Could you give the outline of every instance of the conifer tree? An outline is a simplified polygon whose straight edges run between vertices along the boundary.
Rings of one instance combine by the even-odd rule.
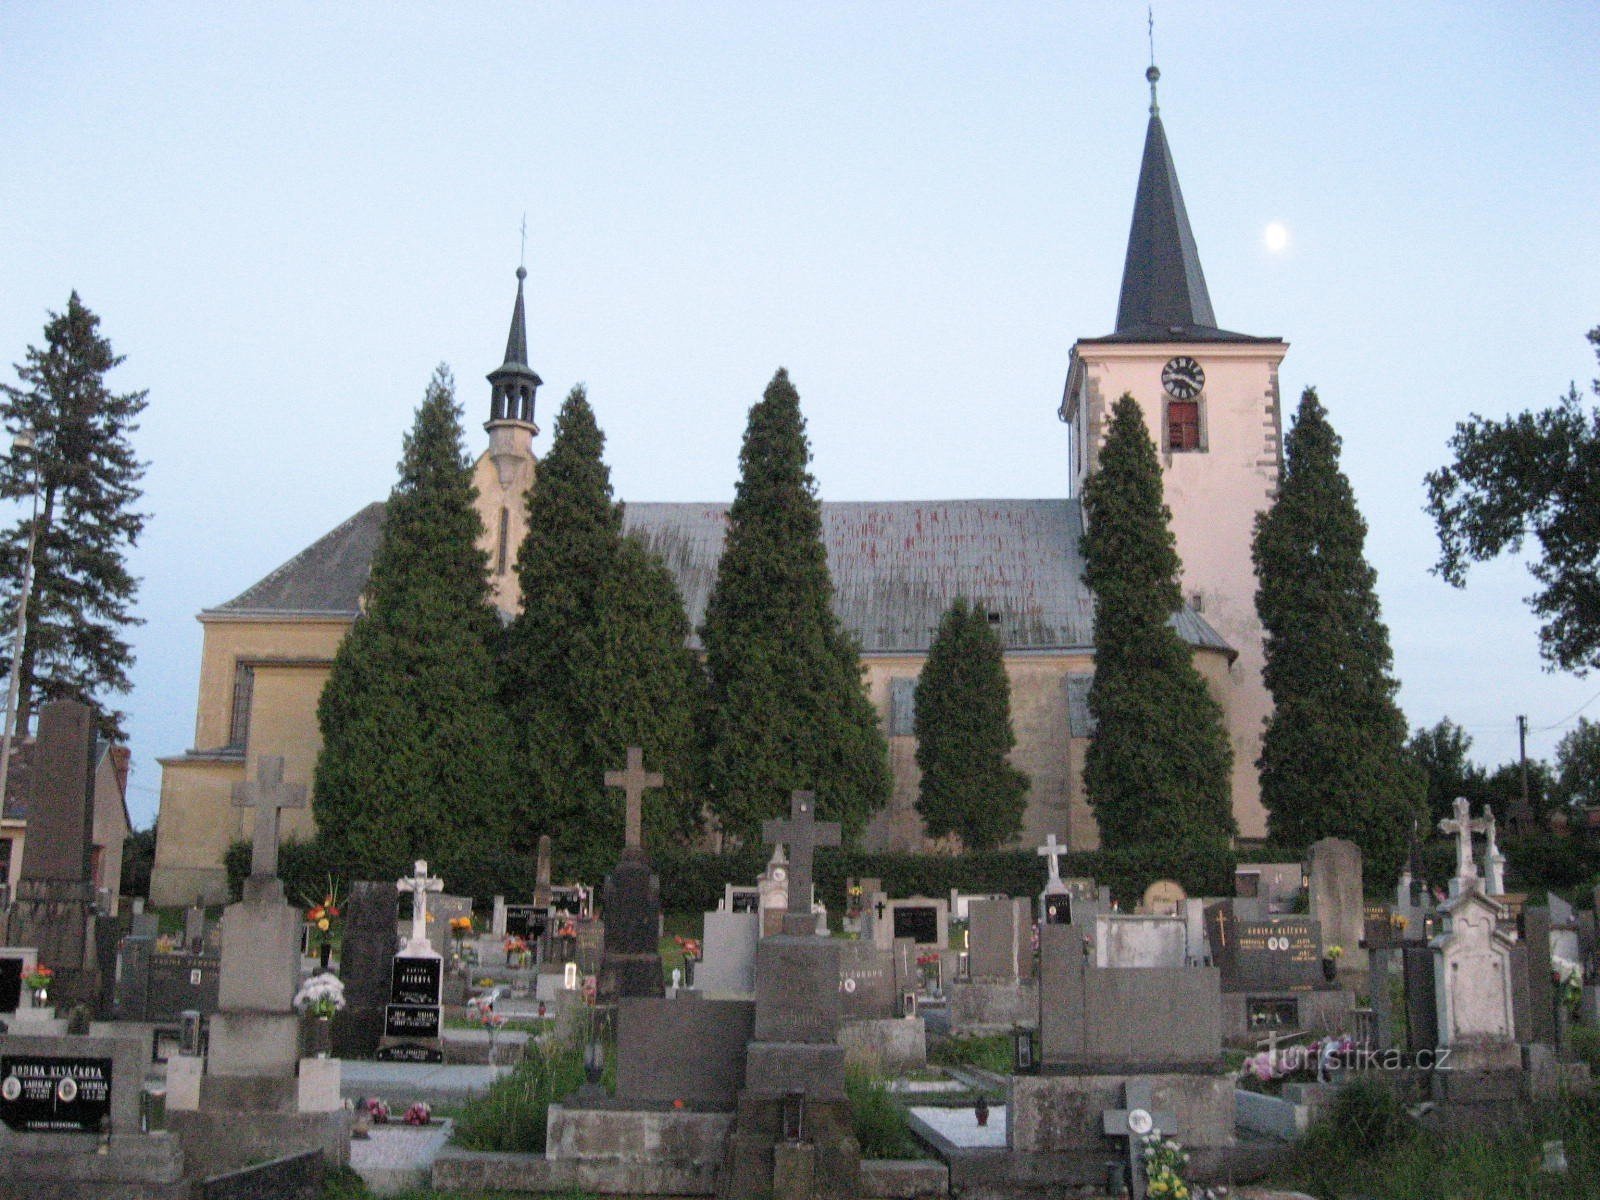
[[[1330,835],[1360,844],[1371,877],[1387,879],[1400,869],[1414,819],[1426,819],[1427,778],[1406,748],[1408,728],[1396,703],[1391,650],[1375,592],[1376,574],[1363,555],[1366,529],[1349,482],[1339,466],[1340,443],[1314,390],[1306,389],[1285,444],[1284,469],[1275,506],[1258,517],[1253,552],[1258,578],[1257,609],[1266,632],[1264,680],[1274,699],[1260,758],[1262,796],[1273,841],[1296,848]]]
[[[855,837],[872,814],[887,802],[890,789],[886,742],[864,688],[858,649],[831,609],[833,590],[822,539],[821,515],[797,393],[781,368],[750,412],[740,456],[741,476],[730,511],[727,538],[702,630],[710,692],[706,721],[708,800],[725,833],[750,844],[759,837],[760,820],[787,812],[792,789],[814,790],[819,818],[842,822],[847,840]]]
[[[328,843],[334,860],[376,878],[401,869],[417,857],[447,865],[508,837],[511,793],[510,742],[506,719],[494,693],[491,643],[499,626],[490,604],[486,556],[477,544],[482,532],[450,373],[442,365],[434,375],[405,442],[398,483],[390,494],[361,614],[339,649],[317,710],[324,745],[317,764],[314,809],[320,838]]]
[[[1230,781],[1232,755],[1221,711],[1193,664],[1190,649],[1170,623],[1181,602],[1180,566],[1155,449],[1136,400],[1125,394],[1114,404],[1108,436],[1082,496],[1087,531],[1082,542],[1087,581],[1095,596],[1095,673],[1087,701],[1098,728],[1086,755],[1085,786],[1099,825],[1104,848],[1115,851],[1162,846],[1207,846],[1223,850],[1234,831]]]
[[[99,320],[73,291],[64,314],[49,314],[43,348],[30,346],[16,370],[22,387],[1,385],[0,416],[10,429],[31,431],[36,446],[0,460],[0,498],[22,502],[24,517],[0,535],[0,574],[5,586],[5,629],[13,629],[32,522],[37,531],[27,625],[19,673],[17,732],[27,733],[30,715],[43,702],[67,699],[83,701],[97,711],[102,735],[121,740],[124,714],[109,708],[108,695],[127,693],[133,653],[122,631],[142,622],[130,612],[139,582],[128,572],[124,556],[137,542],[147,516],[134,510],[145,465],[137,461],[129,439],[146,404],[146,392],[112,393],[104,376],[124,360],[99,332]],[[10,671],[10,636],[0,657],[0,672]],[[37,519],[30,519],[29,496],[37,487]]]
[[[608,469],[603,462],[604,438],[581,384],[568,395],[556,419],[554,440],[528,498],[528,531],[516,560],[524,605],[504,636],[500,690],[516,731],[520,795],[516,842],[550,833],[563,869],[595,878],[613,865],[623,841],[622,794],[604,786],[604,773],[622,766],[629,745],[641,746],[648,767],[665,775],[666,788],[651,792],[644,810],[646,841],[656,844],[687,839],[696,829],[698,766],[694,722],[700,687],[699,665],[687,646],[688,620],[671,573],[636,540],[622,534],[622,506],[614,501]]]
[[[931,837],[957,834],[967,850],[990,851],[1017,836],[1021,829],[1029,782],[1026,774],[1006,761],[1015,741],[1009,710],[1010,686],[1004,667],[1002,646],[989,625],[984,609],[959,597],[942,618],[917,684],[914,729],[917,741],[916,758],[921,772],[920,793],[916,806]]]

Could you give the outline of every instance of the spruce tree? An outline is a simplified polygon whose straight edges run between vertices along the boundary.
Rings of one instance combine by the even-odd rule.
[[[465,860],[483,846],[502,844],[508,835],[511,790],[509,730],[495,695],[491,646],[499,625],[490,604],[486,556],[477,543],[482,533],[450,373],[441,365],[431,382],[405,442],[398,483],[390,494],[361,614],[339,649],[317,710],[323,743],[316,770],[314,809],[319,833],[336,860],[370,878],[396,872],[418,857],[444,866]]]
[[[1095,673],[1087,701],[1098,728],[1087,752],[1084,779],[1106,849],[1115,851],[1162,846],[1207,846],[1222,852],[1234,831],[1230,781],[1232,754],[1221,711],[1193,664],[1190,649],[1170,623],[1181,602],[1179,563],[1156,452],[1137,402],[1125,393],[1113,407],[1108,435],[1083,495],[1085,577],[1095,596]]]
[[[858,649],[831,609],[833,590],[822,539],[821,515],[797,393],[782,368],[750,411],[740,457],[741,475],[730,511],[727,537],[702,630],[710,692],[706,721],[708,800],[725,833],[748,844],[758,839],[761,819],[788,812],[791,790],[814,790],[819,818],[840,821],[850,841],[888,798],[890,789],[886,741],[865,691]]]
[[[122,631],[141,622],[131,611],[138,583],[126,568],[125,555],[137,542],[147,516],[135,510],[144,465],[137,460],[129,439],[146,404],[146,392],[112,393],[104,376],[124,360],[99,332],[99,320],[73,291],[64,314],[49,314],[43,348],[30,346],[16,370],[22,386],[1,386],[0,417],[10,429],[32,431],[36,446],[0,460],[0,498],[21,502],[26,516],[0,534],[0,576],[4,579],[6,630],[13,629],[32,523],[36,535],[31,593],[19,677],[17,730],[26,734],[31,712],[44,702],[66,699],[82,701],[97,710],[102,735],[121,740],[125,714],[109,708],[108,694],[126,694],[134,655]],[[11,639],[6,636],[0,671],[9,671]],[[28,501],[37,487],[37,509]]]
[[[1266,632],[1264,680],[1274,699],[1259,761],[1262,795],[1273,841],[1295,848],[1332,835],[1360,844],[1370,878],[1389,879],[1401,866],[1414,819],[1426,819],[1427,780],[1406,747],[1408,728],[1396,703],[1391,650],[1375,592],[1376,574],[1363,555],[1366,529],[1349,482],[1339,467],[1340,443],[1314,390],[1306,389],[1285,444],[1285,463],[1275,505],[1258,517],[1253,552],[1258,578],[1257,609]]]
[[[528,498],[528,530],[516,560],[524,607],[506,631],[501,659],[501,692],[516,731],[519,794],[517,842],[527,842],[549,832],[563,870],[594,878],[614,865],[624,832],[621,792],[604,787],[604,773],[622,767],[629,745],[641,746],[647,767],[666,776],[666,787],[649,793],[644,810],[645,839],[656,846],[689,838],[697,828],[697,746],[694,729],[701,672],[687,644],[688,619],[670,572],[636,540],[622,534],[622,507],[614,501],[608,469],[603,461],[604,438],[581,384],[568,395],[556,419],[554,440]]]
[[[943,616],[917,683],[914,722],[916,759],[922,775],[916,807],[930,836],[958,835],[967,850],[987,852],[1016,837],[1021,830],[1029,779],[1006,759],[1016,743],[1009,712],[1010,686],[1004,667],[1002,646],[989,625],[985,611],[959,597]]]

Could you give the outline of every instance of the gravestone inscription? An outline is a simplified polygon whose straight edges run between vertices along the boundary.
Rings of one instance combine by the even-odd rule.
[[[111,1111],[112,1058],[45,1055],[0,1055],[0,1118],[8,1127],[19,1132],[98,1132]]]
[[[1300,916],[1281,916],[1255,920],[1237,920],[1230,904],[1225,902],[1206,907],[1206,927],[1214,964],[1220,968],[1223,992],[1309,991],[1326,985],[1321,963],[1323,956],[1320,927],[1313,918]]]
[[[893,938],[909,938],[920,945],[936,945],[938,941],[938,909],[931,905],[925,906],[900,904],[893,909]]]

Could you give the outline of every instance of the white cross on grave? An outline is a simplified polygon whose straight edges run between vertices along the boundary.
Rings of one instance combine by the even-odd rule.
[[[661,773],[644,771],[642,748],[631,745],[627,751],[627,763],[625,771],[607,771],[604,777],[605,786],[623,789],[625,794],[625,849],[642,849],[642,801],[645,790],[664,787],[664,777]]]
[[[1444,834],[1456,836],[1457,842],[1457,862],[1454,876],[1450,882],[1450,894],[1454,896],[1481,887],[1472,849],[1472,833],[1487,832],[1487,821],[1471,819],[1469,802],[1463,797],[1457,797],[1453,804],[1454,817],[1441,820],[1438,827]]]
[[[1053,832],[1047,836],[1045,844],[1037,848],[1036,854],[1048,858],[1048,877],[1045,888],[1047,895],[1067,891],[1060,876],[1059,865],[1059,857],[1069,852],[1067,847],[1058,843]]]
[[[787,820],[780,818],[764,820],[762,826],[763,841],[768,844],[781,843],[787,845],[789,856],[789,879],[788,904],[784,932],[798,934],[816,933],[816,919],[812,911],[813,856],[815,848],[821,846],[837,846],[841,844],[841,825],[836,822],[816,822],[814,818],[814,792],[794,791],[791,795],[791,816]]]
[[[1106,1110],[1103,1114],[1103,1130],[1106,1136],[1126,1138],[1128,1161],[1128,1184],[1131,1200],[1146,1200],[1146,1185],[1142,1139],[1151,1134],[1175,1135],[1176,1131],[1176,1117],[1171,1112],[1154,1110],[1151,1085],[1148,1081],[1130,1080],[1124,1085],[1125,1099],[1123,1109]]]
[[[1486,838],[1485,863],[1485,880],[1487,891],[1490,896],[1503,896],[1505,892],[1504,870],[1506,865],[1506,857],[1498,848],[1496,823],[1492,808],[1486,802],[1482,822],[1485,826]]]
[[[231,801],[235,807],[255,808],[251,873],[246,890],[246,899],[260,899],[267,893],[276,893],[270,897],[282,901],[282,886],[277,880],[280,810],[305,807],[307,790],[304,784],[284,784],[283,779],[284,760],[282,756],[265,756],[258,761],[256,780],[234,784]]]
[[[396,881],[397,891],[413,893],[413,907],[411,935],[400,956],[435,958],[439,957],[428,940],[426,928],[426,895],[430,892],[442,892],[443,882],[440,878],[427,876],[427,861],[419,860],[414,863],[414,875]]]

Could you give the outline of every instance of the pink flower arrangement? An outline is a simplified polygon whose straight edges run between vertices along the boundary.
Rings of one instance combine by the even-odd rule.
[[[424,1101],[415,1101],[407,1110],[403,1118],[404,1123],[408,1125],[421,1126],[428,1125],[431,1121],[431,1109]]]

